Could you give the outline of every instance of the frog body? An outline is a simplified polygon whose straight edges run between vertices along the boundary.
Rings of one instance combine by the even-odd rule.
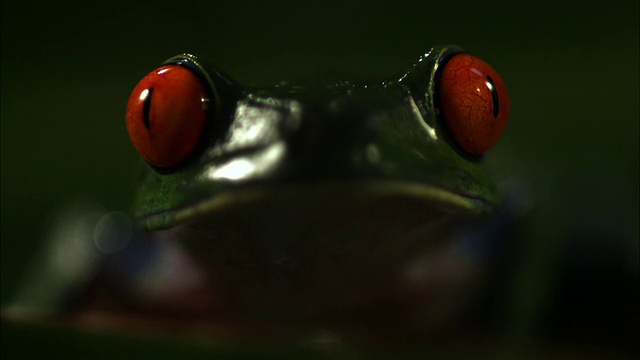
[[[448,59],[464,52],[456,47],[431,48],[406,72],[385,81],[366,84],[343,82],[320,87],[277,86],[259,89],[245,88],[193,55],[185,54],[171,58],[134,88],[127,111],[127,125],[133,142],[145,161],[131,221],[136,224],[126,242],[121,241],[122,231],[108,235],[127,245],[114,252],[94,251],[98,259],[91,267],[93,275],[76,281],[71,292],[76,299],[81,288],[92,289],[72,314],[101,314],[121,325],[131,326],[123,312],[170,323],[178,320],[186,329],[205,322],[210,330],[221,324],[293,324],[294,328],[368,329],[373,333],[429,334],[446,327],[458,315],[459,304],[470,301],[474,283],[479,282],[486,257],[477,252],[483,236],[472,236],[500,205],[499,197],[475,150],[457,144],[450,123],[442,121],[442,112],[453,114],[439,98],[438,82]],[[188,82],[196,85],[179,93],[197,93],[200,98],[188,104],[157,104],[167,97],[165,73],[187,69]],[[176,124],[196,127],[199,134],[168,134]],[[495,119],[497,99],[492,76],[488,76]],[[167,120],[164,115],[186,107],[190,116],[175,115]],[[497,81],[502,106],[508,106],[508,98]],[[185,139],[194,137],[193,146],[184,147]],[[50,311],[59,313],[60,301]],[[158,148],[158,143],[178,150]]]

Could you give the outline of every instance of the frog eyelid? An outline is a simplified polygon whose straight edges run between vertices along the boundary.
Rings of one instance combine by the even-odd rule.
[[[214,109],[219,109],[221,105],[220,101],[219,91],[214,81],[203,64],[196,55],[188,53],[182,53],[166,60],[162,65],[168,65],[173,64],[187,67],[192,71],[206,83],[211,94],[211,98],[215,99]]]

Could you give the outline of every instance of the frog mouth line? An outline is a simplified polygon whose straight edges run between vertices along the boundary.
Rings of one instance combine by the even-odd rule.
[[[371,180],[363,183],[338,182],[330,183],[323,182],[310,184],[264,185],[227,191],[216,195],[189,206],[138,217],[140,224],[148,230],[161,230],[168,229],[205,215],[228,209],[246,206],[259,201],[281,197],[289,199],[298,199],[307,197],[315,199],[335,199],[339,196],[346,197],[353,201],[368,198],[404,198],[420,201],[426,204],[437,206],[449,212],[470,215],[479,215],[491,213],[496,205],[487,199],[473,195],[457,193],[441,187],[407,181]]]

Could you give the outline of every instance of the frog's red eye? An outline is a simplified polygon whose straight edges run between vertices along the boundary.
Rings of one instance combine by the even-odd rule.
[[[163,168],[176,166],[187,158],[198,144],[203,133],[207,117],[209,98],[208,92],[202,81],[192,70],[180,65],[165,65],[151,72],[140,81],[134,89],[129,98],[126,114],[127,129],[134,146],[142,157],[152,165]]]
[[[505,84],[500,75],[489,65],[476,57],[466,54],[458,54],[453,56],[444,63],[439,79],[438,88],[439,109],[449,132],[459,147],[472,156],[480,156],[499,140],[506,128],[510,114],[510,98]]]

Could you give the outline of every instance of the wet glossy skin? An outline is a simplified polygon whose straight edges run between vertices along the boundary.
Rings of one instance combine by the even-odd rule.
[[[438,119],[434,103],[435,75],[441,58],[459,49],[431,49],[405,74],[388,81],[370,84],[335,83],[326,88],[303,88],[278,86],[268,89],[245,89],[214,69],[203,65],[197,58],[187,55],[171,59],[166,63],[184,63],[203,73],[212,90],[215,105],[211,111],[211,121],[197,150],[187,161],[168,170],[150,167],[145,171],[135,204],[135,213],[149,229],[167,228],[202,213],[211,211],[234,192],[245,198],[251,193],[257,196],[264,195],[289,184],[357,184],[363,193],[382,188],[395,194],[411,192],[457,206],[466,211],[481,213],[490,210],[496,201],[496,194],[479,161],[463,154],[445,131],[442,121]]]
[[[196,71],[209,87],[211,97],[206,99],[209,119],[202,139],[184,161],[166,167],[143,154],[151,164],[145,167],[135,205],[135,216],[144,228],[160,237],[177,241],[204,279],[179,296],[174,294],[165,299],[146,296],[132,300],[143,305],[172,303],[182,313],[208,317],[235,314],[243,318],[293,319],[315,323],[319,318],[351,327],[355,321],[367,323],[370,329],[401,327],[410,332],[425,333],[433,330],[441,320],[456,312],[451,307],[477,278],[481,255],[460,238],[498,206],[496,190],[483,169],[478,151],[468,155],[455,141],[436,110],[438,69],[442,61],[461,51],[456,48],[435,48],[428,51],[406,73],[386,81],[366,84],[340,83],[322,87],[277,86],[261,89],[246,89],[190,54],[169,59],[164,65],[179,64]],[[127,122],[145,122],[143,132],[153,135],[154,118],[139,117],[155,105],[133,90]],[[191,117],[177,119],[188,123]],[[420,319],[409,326],[406,321]]]
[[[63,267],[50,263],[18,303],[16,314],[70,314],[82,323],[97,327],[164,329],[220,334],[221,327],[225,336],[290,339],[311,336],[319,327],[341,335],[353,334],[420,338],[449,328],[461,318],[462,305],[474,302],[498,239],[484,228],[495,226],[498,195],[477,154],[468,154],[445,125],[437,106],[439,67],[459,48],[434,48],[425,53],[407,72],[386,81],[365,84],[341,83],[306,88],[280,85],[261,89],[247,89],[191,54],[169,59],[156,73],[178,65],[188,81],[180,81],[177,94],[172,98],[155,78],[144,78],[131,95],[127,116],[130,137],[145,161],[134,205],[133,220],[140,227],[133,230],[124,214],[77,210],[55,235],[47,258],[65,257],[65,264],[74,264],[74,277]],[[170,102],[191,92],[186,104]],[[81,249],[67,259],[68,248]]]

